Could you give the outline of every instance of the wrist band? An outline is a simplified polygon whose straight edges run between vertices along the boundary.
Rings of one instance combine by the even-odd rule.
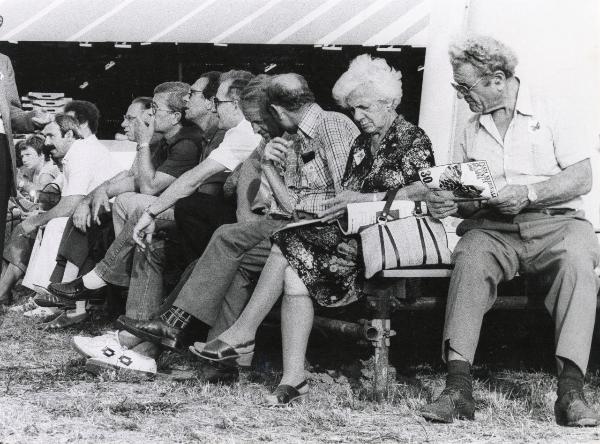
[[[373,196],[372,201],[374,202],[379,201],[378,197],[378,193],[373,193]]]
[[[157,215],[150,210],[150,206],[149,206],[144,209],[144,212],[149,215],[152,219],[155,219]]]
[[[141,150],[142,148],[149,147],[149,143],[141,143],[137,145],[137,151]]]

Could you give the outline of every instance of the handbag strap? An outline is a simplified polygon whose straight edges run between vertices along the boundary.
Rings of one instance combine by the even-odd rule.
[[[380,218],[386,221],[393,202],[400,188],[396,188],[396,189],[389,190],[386,194],[386,202],[382,211]]]
[[[379,219],[380,222],[387,221],[391,207],[393,203],[400,188],[396,188],[388,191],[385,198],[386,202],[382,211],[381,215]],[[415,201],[415,208],[413,214],[418,217],[423,215],[422,202],[420,201]]]

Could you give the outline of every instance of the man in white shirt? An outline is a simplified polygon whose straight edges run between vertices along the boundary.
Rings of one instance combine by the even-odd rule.
[[[55,263],[56,255],[64,227],[75,208],[90,191],[101,183],[114,175],[119,170],[112,161],[109,151],[95,137],[81,138],[78,122],[74,117],[62,114],[57,114],[54,121],[46,125],[43,131],[47,145],[53,145],[51,153],[54,158],[62,159],[64,183],[60,202],[47,212],[28,217],[15,229],[5,258],[10,263],[0,282],[0,290],[8,292],[28,268],[31,274],[26,278],[29,282],[46,284]],[[35,238],[39,228],[45,226],[45,235],[42,240],[36,256],[30,259],[32,244],[31,239]],[[33,260],[36,266],[31,266]]]
[[[421,410],[422,416],[431,421],[450,422],[455,418],[474,419],[475,404],[473,400],[471,369],[484,315],[495,303],[498,283],[514,278],[516,274],[541,274],[550,279],[544,305],[555,321],[555,354],[558,371],[558,387],[554,413],[558,424],[568,426],[595,426],[599,424],[598,416],[588,405],[583,394],[584,376],[587,368],[594,327],[598,281],[594,269],[600,264],[600,249],[593,228],[583,215],[581,195],[590,191],[592,179],[589,149],[592,145],[582,129],[566,123],[548,103],[551,95],[534,94],[525,82],[515,76],[517,58],[513,51],[501,42],[486,36],[472,36],[451,46],[449,51],[458,99],[464,99],[475,114],[468,122],[460,148],[455,154],[455,162],[486,160],[499,190],[499,196],[486,202],[458,202],[431,192],[427,199],[428,209],[437,219],[456,214],[465,219],[457,228],[457,233],[462,236],[453,253],[454,266],[448,296],[443,341],[443,356],[448,368],[446,386],[439,397]]]

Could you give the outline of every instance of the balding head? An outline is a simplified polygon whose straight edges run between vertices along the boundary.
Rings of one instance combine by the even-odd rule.
[[[299,110],[305,105],[309,105],[315,102],[314,96],[303,76],[293,73],[274,76],[270,81],[267,90],[267,100],[269,105],[274,105],[279,106],[290,112],[295,112]]]

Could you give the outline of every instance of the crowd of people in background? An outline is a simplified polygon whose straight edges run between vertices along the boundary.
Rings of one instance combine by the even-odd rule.
[[[349,203],[384,201],[392,190],[398,200],[425,201],[433,217],[459,216],[465,219],[458,232],[463,236],[456,249],[443,342],[449,377],[444,392],[421,410],[424,418],[438,422],[474,418],[471,370],[483,315],[493,305],[497,284],[520,272],[550,272],[553,282],[545,304],[556,320],[558,393],[555,411],[557,422],[566,425],[597,425],[599,420],[582,395],[591,339],[597,284],[594,272],[600,252],[593,230],[580,211],[578,196],[588,191],[591,175],[586,147],[576,144],[575,129],[565,129],[529,91],[526,81],[515,76],[516,56],[507,46],[486,36],[473,36],[450,47],[455,92],[476,113],[468,125],[456,161],[487,160],[501,194],[486,202],[458,202],[430,191],[419,180],[418,170],[435,165],[432,146],[426,132],[396,112],[402,99],[402,74],[383,59],[364,54],[355,58],[333,87],[332,96],[345,113],[321,109],[304,77],[298,74],[258,75],[242,70],[201,73],[192,85],[174,80],[157,85],[152,96],[135,98],[124,112],[121,136],[136,144],[135,160],[128,170],[120,170],[106,147],[96,137],[100,113],[93,103],[74,100],[55,116],[29,115],[30,130],[36,125],[39,130],[15,146],[21,165],[14,179],[15,196],[10,213],[18,206],[20,223],[12,226],[4,250],[4,265],[0,285],[0,303],[12,305],[12,290],[19,281],[33,292],[28,300],[8,308],[51,330],[85,322],[93,306],[112,304],[125,307],[115,322],[117,329],[95,337],[72,336],[72,348],[86,359],[86,369],[97,374],[108,368],[154,376],[159,354],[167,349],[199,360],[198,377],[209,382],[236,379],[239,368],[251,367],[258,327],[281,298],[283,374],[280,384],[264,402],[270,406],[287,406],[302,399],[309,391],[304,365],[315,305],[336,308],[363,300],[364,273],[358,236],[344,234],[334,220],[344,216]],[[284,229],[288,224],[305,219],[322,219],[323,223]],[[40,209],[41,197],[58,189],[61,194]],[[0,108],[6,127],[8,114]],[[167,281],[176,272],[174,286]]]

